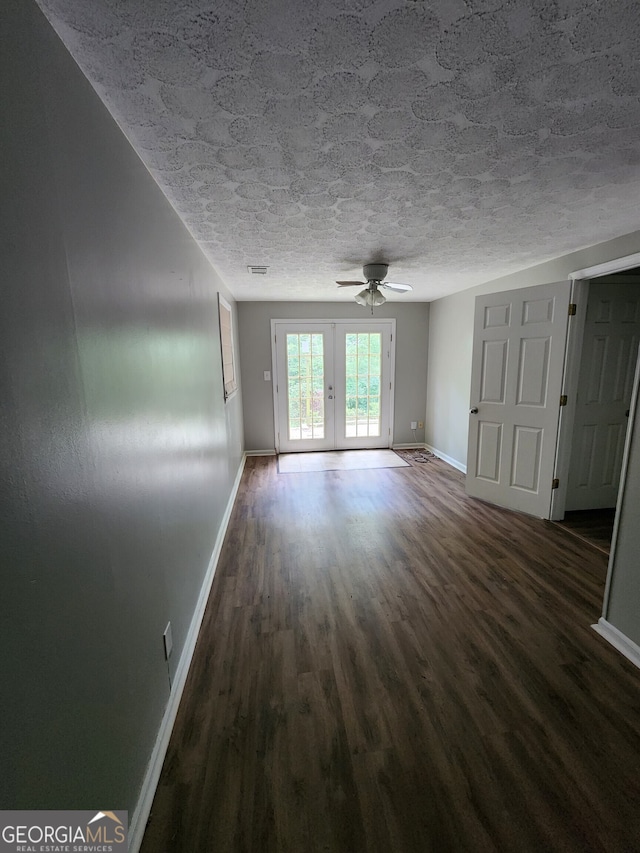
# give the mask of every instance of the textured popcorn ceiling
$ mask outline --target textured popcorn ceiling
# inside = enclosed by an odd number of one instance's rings
[[[354,292],[337,290],[334,279],[360,277],[362,263],[378,259],[391,261],[390,278],[414,284],[414,292],[391,300],[427,300],[640,228],[640,62],[640,12],[632,0],[271,0],[37,0],[237,299],[351,300]],[[268,277],[249,276],[247,264],[268,265]]]

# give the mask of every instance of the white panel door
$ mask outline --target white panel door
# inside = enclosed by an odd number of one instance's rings
[[[565,510],[571,510],[616,507],[619,482],[637,356],[640,331],[640,284],[598,282],[597,278],[590,282],[579,377]]]
[[[467,491],[469,495],[503,506],[544,518],[549,517],[568,317],[570,281],[477,297],[474,325],[467,475]]]
[[[274,346],[275,404],[278,451],[283,452],[389,447],[391,443],[391,428],[394,321],[342,321],[272,321]]]

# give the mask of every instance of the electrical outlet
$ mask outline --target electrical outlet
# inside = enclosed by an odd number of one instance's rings
[[[411,421],[411,429],[414,430],[417,428],[417,421]]]
[[[171,655],[173,646],[172,633],[171,624],[169,621],[163,634],[165,654],[166,661],[168,661]]]
[[[263,373],[264,381],[271,381],[271,373],[272,372],[264,370]]]
[[[423,429],[424,427],[424,423],[421,421],[419,421],[418,424],[418,429]]]

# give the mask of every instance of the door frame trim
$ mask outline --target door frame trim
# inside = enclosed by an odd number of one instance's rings
[[[572,275],[568,277],[572,281],[570,299],[576,306],[576,314],[568,319],[567,337],[565,347],[561,393],[567,397],[567,405],[559,408],[559,415],[554,472],[554,477],[559,480],[559,488],[551,490],[549,516],[549,520],[562,520],[564,516],[571,456],[573,429],[575,417],[576,401],[589,290],[589,278],[574,279]]]
[[[576,271],[571,272],[568,277],[570,279],[586,279],[603,276],[625,271],[634,267],[640,266],[640,252],[629,255]]]
[[[395,361],[396,339],[396,319],[387,317],[361,318],[350,319],[342,318],[338,319],[332,318],[276,318],[270,320],[271,362],[272,389],[273,399],[274,435],[275,453],[280,454],[278,403],[276,344],[275,340],[276,324],[284,323],[289,324],[321,324],[365,326],[378,322],[391,324],[391,335],[389,361],[390,388],[389,393],[389,428],[388,447],[393,447],[395,403]]]
[[[590,280],[622,272],[640,265],[640,252],[570,272],[568,278],[572,283],[571,301],[576,304],[576,313],[569,324],[566,347],[562,391],[568,397],[568,405],[561,409],[556,446],[556,458],[555,475],[560,481],[560,487],[551,493],[550,520],[563,520],[565,511],[575,410],[575,400],[577,392]],[[628,436],[631,423],[627,430]]]
[[[634,379],[630,409],[630,416],[627,429],[615,516],[602,607],[602,618],[592,627],[634,663],[639,665],[637,660],[629,655],[613,635],[613,631],[625,640],[625,647],[632,642],[607,621],[611,588],[614,573],[617,542],[621,513],[624,506],[630,446],[637,424],[638,399],[640,395],[640,352],[639,350]],[[588,294],[588,280],[626,271],[640,265],[640,252],[574,272],[569,275],[576,285],[582,285],[583,289],[582,294],[585,302],[584,315],[586,315],[586,298]],[[571,431],[568,427],[566,435],[559,434],[559,445],[561,438],[566,445],[571,443]],[[577,390],[577,372],[574,377],[573,391]],[[562,514],[558,518],[564,518],[564,498],[561,506]]]

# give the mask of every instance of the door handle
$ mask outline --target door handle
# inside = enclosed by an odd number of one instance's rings
[[[478,414],[478,407],[473,406],[469,411],[470,414]]]
[[[333,395],[328,395],[328,399],[333,399]]]

